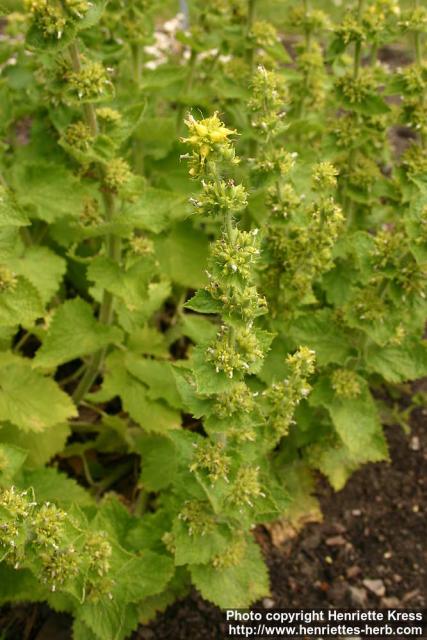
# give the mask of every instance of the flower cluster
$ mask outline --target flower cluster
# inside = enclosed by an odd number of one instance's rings
[[[215,403],[215,414],[220,418],[232,417],[241,412],[248,414],[255,410],[256,406],[255,396],[243,381],[233,386],[230,391],[224,393],[218,396]]]
[[[195,178],[207,175],[211,172],[216,170],[216,163],[227,162],[233,164],[237,164],[238,160],[233,146],[229,137],[236,135],[236,131],[227,128],[221,121],[216,111],[214,115],[208,118],[197,120],[190,114],[185,121],[185,123],[189,130],[189,137],[181,139],[183,143],[189,144],[192,149],[191,155],[186,155],[181,157],[188,159],[190,168],[189,171],[190,175]]]
[[[343,98],[345,102],[351,105],[360,105],[364,103],[368,97],[375,94],[376,84],[375,86],[375,81],[369,71],[365,71],[356,78],[353,73],[350,72],[338,78],[335,83],[337,94]]]
[[[61,39],[67,24],[77,19],[82,19],[91,7],[91,3],[87,0],[65,0],[61,2],[58,0],[25,0],[25,8],[31,15],[35,23],[42,31],[45,37],[53,37]]]
[[[262,345],[256,334],[252,331],[250,327],[240,328],[233,328],[227,325],[223,325],[215,340],[211,345],[207,347],[206,354],[207,360],[212,363],[217,373],[222,372],[226,374],[228,378],[232,379],[236,374],[240,378],[242,374],[253,372],[258,366],[264,355]]]
[[[355,398],[361,394],[361,385],[357,375],[354,371],[346,369],[338,369],[333,372],[331,379],[332,387],[338,397],[349,398]]]
[[[250,280],[252,274],[256,263],[259,259],[260,254],[258,230],[255,229],[249,232],[235,229],[233,233],[233,242],[229,241],[228,237],[224,237],[219,240],[213,245],[212,252],[213,261],[220,274],[224,276],[229,276],[235,274],[245,281]]]
[[[265,498],[265,494],[263,491],[259,476],[259,468],[250,466],[241,466],[238,471],[236,478],[230,490],[228,498],[230,503],[240,508],[247,506],[252,507],[254,506],[253,501],[259,498]]]
[[[105,167],[105,177],[104,179],[106,186],[114,192],[118,191],[126,185],[130,180],[132,176],[132,172],[128,163],[123,158],[115,158],[107,163]]]
[[[315,189],[319,191],[323,191],[333,189],[337,186],[337,177],[339,173],[335,166],[329,161],[325,161],[318,164],[313,167],[312,180]]]
[[[63,138],[65,143],[71,147],[73,147],[82,152],[87,152],[90,148],[94,140],[94,137],[89,127],[84,122],[80,121],[79,122],[69,125],[66,130]]]
[[[266,136],[276,135],[283,128],[282,120],[285,115],[285,108],[289,100],[288,90],[283,75],[275,72],[266,70],[263,66],[259,66],[252,80],[252,95],[249,106],[253,113],[252,122],[253,127],[262,131]]]
[[[230,467],[230,458],[225,454],[223,443],[212,443],[208,441],[204,441],[196,446],[192,462],[190,468],[191,472],[201,470],[207,474],[209,481],[213,484],[221,478],[228,481],[228,475]]]
[[[234,132],[224,126],[215,113],[211,118],[207,118],[198,122],[191,118],[186,121],[192,135],[183,140],[193,148],[193,154],[190,158],[190,175],[194,175],[194,152],[204,172],[203,193],[198,203],[202,202],[202,208],[205,213],[223,217],[223,234],[212,246],[209,268],[209,283],[207,290],[214,299],[222,303],[226,320],[216,338],[206,349],[206,360],[211,362],[216,372],[221,372],[231,379],[237,375],[238,379],[258,366],[263,357],[263,346],[252,326],[255,318],[266,311],[265,299],[259,295],[254,284],[255,269],[260,257],[260,244],[258,230],[242,231],[234,225],[234,216],[246,203],[246,191],[242,185],[236,186],[219,175],[217,163],[208,159],[220,155],[224,164],[224,155],[221,149],[225,146],[229,159],[229,166],[233,166],[235,155],[229,137]],[[196,174],[201,175],[199,169]]]
[[[95,227],[99,225],[102,221],[102,217],[98,200],[91,198],[87,198],[84,202],[83,208],[80,214],[79,219],[79,223],[84,227]]]
[[[104,97],[106,93],[113,86],[109,78],[108,73],[104,66],[99,62],[85,61],[85,63],[79,71],[72,70],[68,71],[65,78],[71,91],[76,95],[81,102],[92,102]]]
[[[357,11],[348,11],[344,17],[341,24],[337,25],[334,30],[336,37],[340,39],[346,46],[354,42],[363,42],[366,38],[366,34],[360,20],[358,18]]]
[[[188,530],[190,536],[203,536],[212,531],[215,525],[215,520],[207,503],[194,500],[187,500],[184,504],[178,516],[179,519],[186,523]]]
[[[17,278],[16,274],[7,267],[3,265],[0,265],[0,292],[4,292],[9,291],[13,292],[17,285]]]
[[[190,201],[198,214],[209,216],[222,216],[228,212],[235,214],[239,212],[247,206],[247,192],[243,185],[240,184],[236,185],[233,180],[224,181],[224,180],[212,182],[202,182],[202,191],[198,198],[191,198]]]
[[[302,347],[292,355],[288,356],[287,361],[290,368],[290,374],[286,379],[281,382],[275,383],[265,390],[262,395],[265,402],[265,408],[268,424],[271,429],[276,440],[287,435],[289,431],[289,427],[293,424],[293,418],[296,408],[301,401],[309,395],[311,388],[307,380],[314,372],[315,362],[315,352],[305,347]]]
[[[105,532],[82,530],[70,515],[50,502],[38,504],[30,492],[12,488],[0,490],[0,545],[3,549],[3,558],[16,568],[22,567],[34,572],[53,593],[76,580],[85,581],[89,590],[97,586],[97,581],[109,574],[111,568],[109,559],[112,553],[112,547]]]
[[[235,538],[222,554],[215,555],[212,561],[213,566],[217,569],[225,569],[239,565],[244,557],[247,547],[247,542],[242,535],[237,535]]]
[[[265,289],[274,292],[267,301],[275,308],[289,308],[291,300],[303,297],[309,293],[314,280],[332,267],[332,250],[344,226],[344,218],[341,208],[327,192],[335,188],[337,171],[331,163],[325,162],[314,166],[312,181],[319,198],[302,204],[291,185],[284,187],[276,185],[276,200],[270,196],[268,202],[273,207],[269,222],[267,239],[270,262],[264,273]],[[283,202],[283,192],[287,195]]]

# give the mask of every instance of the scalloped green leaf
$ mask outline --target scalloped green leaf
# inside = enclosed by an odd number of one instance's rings
[[[122,332],[117,328],[101,324],[95,319],[91,306],[79,298],[64,302],[56,311],[43,342],[34,359],[34,366],[50,368],[83,356],[89,355],[112,344],[120,342],[122,338]]]
[[[245,555],[239,564],[224,568],[216,568],[209,564],[200,564],[191,566],[190,571],[194,585],[205,599],[224,609],[231,608],[247,608],[257,600],[268,595],[270,591],[268,573],[260,549],[251,539],[248,543]]]
[[[7,421],[15,425],[24,431],[40,432],[63,422],[70,418],[75,417],[77,413],[76,409],[69,396],[61,390],[53,380],[42,375],[31,368],[31,363],[23,359],[14,358],[9,362],[0,362],[0,421]]]

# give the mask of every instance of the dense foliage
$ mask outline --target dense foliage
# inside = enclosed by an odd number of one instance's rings
[[[0,56],[0,602],[47,601],[53,608],[74,614],[74,640],[122,639],[194,585],[205,598],[222,607],[245,607],[268,593],[268,574],[251,531],[256,524],[283,517],[295,522],[319,510],[313,494],[315,470],[321,471],[338,491],[361,463],[388,459],[378,399],[383,388],[426,375],[427,351],[422,339],[426,314],[427,205],[427,62],[424,56],[427,8],[392,0],[362,0],[338,10],[333,4],[245,0],[193,0],[188,16],[176,15],[177,5],[156,0],[24,0],[4,3]],[[400,67],[383,62],[390,51],[400,56]]]

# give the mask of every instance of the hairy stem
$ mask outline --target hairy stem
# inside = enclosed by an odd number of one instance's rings
[[[353,76],[356,81],[358,79],[361,66],[362,52],[362,43],[360,39],[355,44],[353,70]],[[343,206],[344,214],[347,215],[347,226],[349,227],[352,225],[354,216],[354,202],[345,195],[343,202]],[[348,162],[348,172],[350,175],[354,167],[356,153],[354,147],[350,152]],[[361,23],[363,12],[364,0],[358,0],[358,7],[357,16],[359,24]]]
[[[419,31],[415,31],[413,35],[414,35],[414,47],[415,59],[417,66],[421,68],[422,64],[423,55],[422,48],[421,34]],[[426,148],[427,144],[427,138],[425,134],[421,132],[420,139],[422,148]],[[422,102],[425,103],[426,99],[426,90],[424,90],[422,98]],[[418,8],[419,4],[419,0],[414,0],[414,9]]]
[[[133,81],[136,86],[139,87],[141,81],[143,60],[142,53],[142,48],[140,44],[135,42],[131,44],[132,75]]]
[[[93,356],[85,372],[73,394],[73,400],[78,405],[92,386],[103,366],[107,349],[102,349]],[[114,296],[108,291],[104,290],[101,304],[99,312],[99,322],[105,325],[111,325],[114,318]],[[116,263],[120,262],[121,254],[121,239],[113,234],[108,234],[105,239],[106,247],[106,251],[109,258]],[[114,194],[110,191],[104,191],[105,215],[105,219],[108,223],[114,218],[115,210],[115,201]]]
[[[196,68],[197,55],[197,51],[195,49],[191,49],[191,52],[188,67],[188,73],[184,87],[183,96],[186,97],[191,90],[193,85]],[[184,112],[186,107],[186,105],[182,100],[178,106],[176,124],[177,128],[177,132],[179,135],[182,129]]]
[[[248,5],[247,28],[247,61],[249,65],[252,73],[253,70],[255,49],[253,45],[250,41],[250,36],[255,18],[255,10],[256,0],[248,0]]]
[[[354,63],[354,78],[356,79],[358,78],[361,64],[361,40],[357,40],[355,44]],[[363,11],[364,5],[364,0],[358,0],[357,17],[358,23],[360,24],[362,20]]]
[[[141,44],[137,43],[131,43],[131,59],[132,77],[135,90],[137,94],[139,93],[142,74],[143,62],[143,52]],[[133,169],[136,174],[140,175],[144,175],[144,157],[143,148],[137,134],[133,135],[132,146]]]

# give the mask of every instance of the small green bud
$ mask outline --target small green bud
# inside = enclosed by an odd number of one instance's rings
[[[69,84],[72,91],[77,95],[79,100],[86,102],[94,101],[105,95],[107,88],[112,86],[111,82],[103,65],[97,62],[86,61],[81,70],[77,71],[68,71],[65,78]]]
[[[255,286],[245,286],[241,288],[236,287],[232,288],[228,287],[223,288],[220,282],[214,280],[210,276],[210,281],[206,289],[211,294],[214,299],[221,301],[224,306],[224,313],[238,321],[242,319],[246,322],[252,321],[255,318],[267,312],[267,302],[264,296],[261,296]]]
[[[218,395],[217,399],[214,406],[214,411],[219,418],[230,418],[235,414],[243,412],[248,414],[254,411],[256,407],[255,398],[245,383],[241,382],[235,384],[228,392]]]
[[[16,289],[17,283],[17,276],[7,267],[2,265],[0,268],[0,292],[8,292],[6,291],[12,292]]]
[[[37,544],[48,547],[58,545],[63,532],[63,525],[66,519],[66,513],[54,505],[48,502],[45,502],[34,516],[32,521],[32,525]]]
[[[80,568],[79,562],[81,559],[76,553],[75,548],[71,545],[61,549],[56,549],[51,546],[48,550],[40,552],[39,557],[42,563],[43,581],[49,584],[52,592],[56,591],[58,586],[61,587],[68,581],[73,579],[79,574]]]
[[[213,485],[217,480],[221,478],[228,482],[228,476],[230,465],[230,458],[224,453],[224,445],[221,443],[213,443],[206,440],[199,444],[195,445],[195,451],[192,464],[190,466],[190,471],[193,472],[200,470],[204,471],[207,475]]]
[[[94,532],[89,534],[87,538],[83,549],[86,554],[87,552],[89,559],[89,567],[96,575],[101,577],[106,575],[109,571],[111,566],[110,561],[112,554],[112,546],[108,540],[108,536],[106,532],[101,531],[99,532]]]
[[[248,507],[254,508],[253,500],[260,498],[264,498],[265,494],[263,493],[259,478],[259,468],[257,467],[244,466],[240,468],[236,476],[236,478],[231,488],[229,496],[229,501],[239,507],[250,506]]]
[[[279,42],[279,38],[278,33],[276,29],[270,22],[258,20],[253,23],[250,33],[250,37],[258,47],[271,48],[275,46]]]
[[[96,114],[98,119],[107,123],[111,124],[115,124],[119,123],[122,119],[122,115],[116,110],[109,107],[101,107],[96,110]]]
[[[264,355],[262,347],[252,329],[248,327],[242,329],[240,328],[233,331],[228,326],[224,325],[219,332],[215,341],[206,349],[206,359],[214,365],[217,373],[224,372],[230,379],[233,378],[235,373],[242,374],[250,372],[254,365],[263,359]]]
[[[309,9],[307,12],[304,7],[300,6],[301,7],[291,7],[289,13],[289,24],[300,31],[317,32],[329,28],[330,22],[328,15],[324,11],[316,9]]]
[[[238,566],[243,560],[247,549],[247,542],[243,536],[237,536],[235,540],[231,542],[224,551],[213,558],[212,563],[216,569],[226,569],[234,566]]]
[[[54,37],[61,40],[67,21],[67,18],[63,8],[59,2],[55,4],[46,0],[25,0],[25,8],[31,13],[35,23],[40,27],[45,37]]]
[[[414,177],[418,175],[427,173],[427,150],[416,144],[412,144],[404,153],[402,157],[402,165],[410,177]]]
[[[210,509],[208,504],[200,501],[193,500],[184,502],[183,507],[178,516],[178,518],[187,523],[189,535],[203,536],[212,531],[215,525],[215,520]]]
[[[332,380],[332,387],[337,395],[344,398],[355,398],[361,394],[361,386],[357,374],[353,371],[345,369],[338,369],[333,372],[331,380]]]
[[[290,217],[297,212],[303,199],[295,191],[295,190],[291,184],[286,183],[286,184],[270,187],[267,194],[266,205],[271,209],[271,218],[273,222],[282,222]]]
[[[212,256],[220,272],[224,275],[237,275],[244,279],[250,279],[254,268],[259,259],[260,253],[258,235],[258,229],[250,231],[245,231],[235,230],[235,236],[232,243],[227,238],[223,238],[215,242],[212,248]]]
[[[153,241],[149,239],[144,236],[139,236],[134,234],[130,240],[130,246],[132,251],[135,255],[142,256],[149,255],[154,253],[154,245]]]
[[[119,190],[129,182],[132,176],[132,172],[128,163],[123,158],[117,158],[110,161],[105,168],[105,183],[108,188],[115,192]]]
[[[342,23],[335,28],[335,34],[347,45],[353,42],[362,42],[366,39],[366,35],[364,31],[363,26],[357,15],[357,12],[353,11],[349,11],[344,17]]]
[[[64,135],[64,142],[71,147],[74,147],[80,151],[84,152],[89,150],[94,140],[94,137],[86,124],[82,122],[78,122],[68,126]]]
[[[193,204],[198,214],[216,216],[223,215],[228,212],[232,213],[236,213],[247,207],[247,193],[242,184],[236,185],[232,180],[226,181],[202,182],[203,192],[197,199],[191,197],[190,202]]]
[[[348,73],[337,79],[335,85],[337,89],[350,104],[362,104],[375,90],[375,83],[372,77],[368,72],[360,74],[356,79],[352,73]]]
[[[81,224],[85,227],[94,227],[98,225],[102,222],[102,216],[98,200],[91,198],[87,198],[84,203],[83,209],[79,217],[80,224]]]
[[[312,178],[314,189],[322,191],[333,189],[337,186],[337,177],[339,173],[335,166],[331,162],[325,161],[314,165],[313,169]]]
[[[287,364],[291,367],[294,373],[300,376],[305,378],[314,373],[315,369],[315,365],[316,359],[315,351],[310,349],[307,347],[300,347],[293,355],[289,355],[286,360]]]
[[[263,66],[259,66],[252,80],[252,97],[249,103],[249,107],[254,113],[252,120],[253,126],[266,132],[272,132],[282,127],[281,120],[285,114],[284,108],[289,101],[289,96],[287,86],[283,76],[273,71],[266,70]]]
[[[410,11],[405,13],[402,19],[399,24],[403,30],[407,31],[423,33],[427,32],[427,8],[424,6],[419,6]]]

